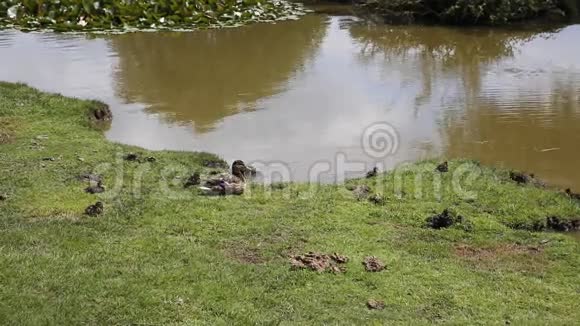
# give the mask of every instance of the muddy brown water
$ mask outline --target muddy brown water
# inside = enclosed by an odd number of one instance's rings
[[[9,30],[0,31],[0,80],[25,82],[41,89],[79,97],[100,99],[109,104],[115,116],[107,137],[111,140],[153,149],[202,150],[216,153],[230,161],[240,159],[287,166],[293,180],[303,181],[328,169],[317,178],[326,183],[342,178],[341,170],[352,171],[347,176],[361,175],[377,163],[387,169],[402,163],[436,157],[469,157],[490,164],[533,172],[552,184],[580,189],[580,24],[557,28],[466,29],[413,26],[403,27],[369,26],[344,16],[309,15],[298,21],[247,26],[242,28],[191,32],[138,33],[106,36],[90,36],[47,33],[25,33]],[[390,143],[397,143],[390,156],[376,158],[363,151],[361,138],[366,128],[378,122],[387,122],[396,132]],[[341,161],[366,165],[346,167]]]

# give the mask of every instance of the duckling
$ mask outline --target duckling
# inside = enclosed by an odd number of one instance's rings
[[[356,186],[353,190],[353,193],[356,199],[361,200],[367,198],[369,195],[371,190],[368,186],[364,185],[358,185],[360,186]]]
[[[129,161],[137,161],[138,159],[138,155],[134,153],[128,153],[128,154],[124,156],[124,160]]]
[[[85,209],[85,214],[91,216],[96,216],[102,214],[104,210],[104,206],[102,202],[99,201],[94,204],[89,206]]]
[[[565,193],[571,198],[576,200],[580,200],[580,194],[572,192],[570,188],[569,188],[565,190]]]
[[[437,166],[436,169],[439,172],[444,173],[449,171],[448,162],[446,161]]]
[[[376,167],[374,167],[371,171],[367,172],[366,177],[367,178],[372,178],[377,176],[378,174],[378,168]]]
[[[512,171],[510,173],[510,179],[518,183],[519,184],[525,184],[529,182],[533,176],[532,174],[531,176],[524,173]]]
[[[190,188],[188,187],[199,185],[201,182],[201,177],[199,172],[195,172],[192,176],[190,176],[184,185],[184,188]]]
[[[385,198],[379,194],[375,194],[368,198],[369,202],[370,202],[376,205],[384,205],[385,201]]]
[[[85,192],[92,194],[102,193],[105,191],[105,187],[102,183],[100,180],[95,183],[97,184],[92,184],[95,182],[91,181],[89,187],[88,186],[85,190]]]

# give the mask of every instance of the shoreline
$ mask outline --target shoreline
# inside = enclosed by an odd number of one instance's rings
[[[580,201],[570,195],[537,187],[529,175],[510,175],[510,171],[490,168],[469,160],[455,160],[444,166],[434,161],[419,162],[402,171],[349,180],[345,185],[274,184],[269,186],[247,183],[244,195],[206,196],[185,184],[196,170],[204,181],[230,169],[214,154],[194,152],[154,151],[108,142],[102,132],[111,118],[103,104],[41,92],[24,85],[0,82],[0,272],[3,286],[0,295],[0,322],[72,324],[129,323],[333,323],[466,323],[477,321],[490,324],[573,323],[580,318],[577,304],[580,258],[580,242],[555,229],[572,227],[580,213]]]

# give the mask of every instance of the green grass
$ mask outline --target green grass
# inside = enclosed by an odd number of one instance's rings
[[[434,322],[457,324],[534,324],[571,325],[580,321],[580,243],[568,234],[527,231],[553,214],[565,218],[580,217],[580,205],[559,192],[510,182],[508,172],[482,167],[471,161],[450,161],[451,172],[441,175],[441,199],[433,194],[434,161],[417,163],[406,170],[369,179],[351,181],[346,185],[366,184],[386,197],[384,206],[356,200],[346,186],[323,185],[310,192],[307,184],[290,184],[275,187],[251,186],[251,196],[205,198],[181,186],[191,171],[209,172],[201,163],[218,158],[208,153],[156,152],[108,142],[87,118],[92,102],[43,93],[23,85],[0,83],[0,192],[8,196],[0,204],[0,324],[333,324],[424,324]],[[290,270],[288,255],[309,251],[336,252],[349,256],[344,275]],[[425,227],[425,219],[447,207],[464,216],[466,223],[436,231]],[[76,179],[79,174],[96,169],[104,174],[107,191],[100,196],[83,193],[87,184]],[[452,178],[460,168],[478,175],[471,183],[463,179],[462,186],[477,196],[470,200],[451,190]],[[365,273],[361,261],[366,256],[377,255],[387,266],[386,272]],[[126,162],[118,158],[130,151],[157,158],[155,163]],[[84,208],[98,200],[105,202],[105,213],[97,218],[83,215]],[[385,301],[385,310],[369,310],[365,305],[369,298]],[[417,175],[423,175],[423,197],[417,199]],[[403,180],[400,199],[393,191],[398,179]]]
[[[213,27],[237,26],[243,24],[255,22],[269,22],[288,19],[304,14],[304,8],[299,4],[285,1],[255,0],[132,0],[24,0],[1,0],[0,5],[0,28],[17,28],[25,30],[40,30],[47,29],[59,31],[124,31],[137,29],[156,30],[185,30]]]

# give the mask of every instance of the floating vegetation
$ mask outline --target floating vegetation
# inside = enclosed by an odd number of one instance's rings
[[[237,26],[253,22],[270,22],[297,18],[307,12],[301,4],[288,2],[284,0],[100,0],[40,0],[30,1],[0,0],[0,28],[14,28],[25,30],[83,31],[119,31],[123,32],[139,30],[190,30],[204,28]]]

